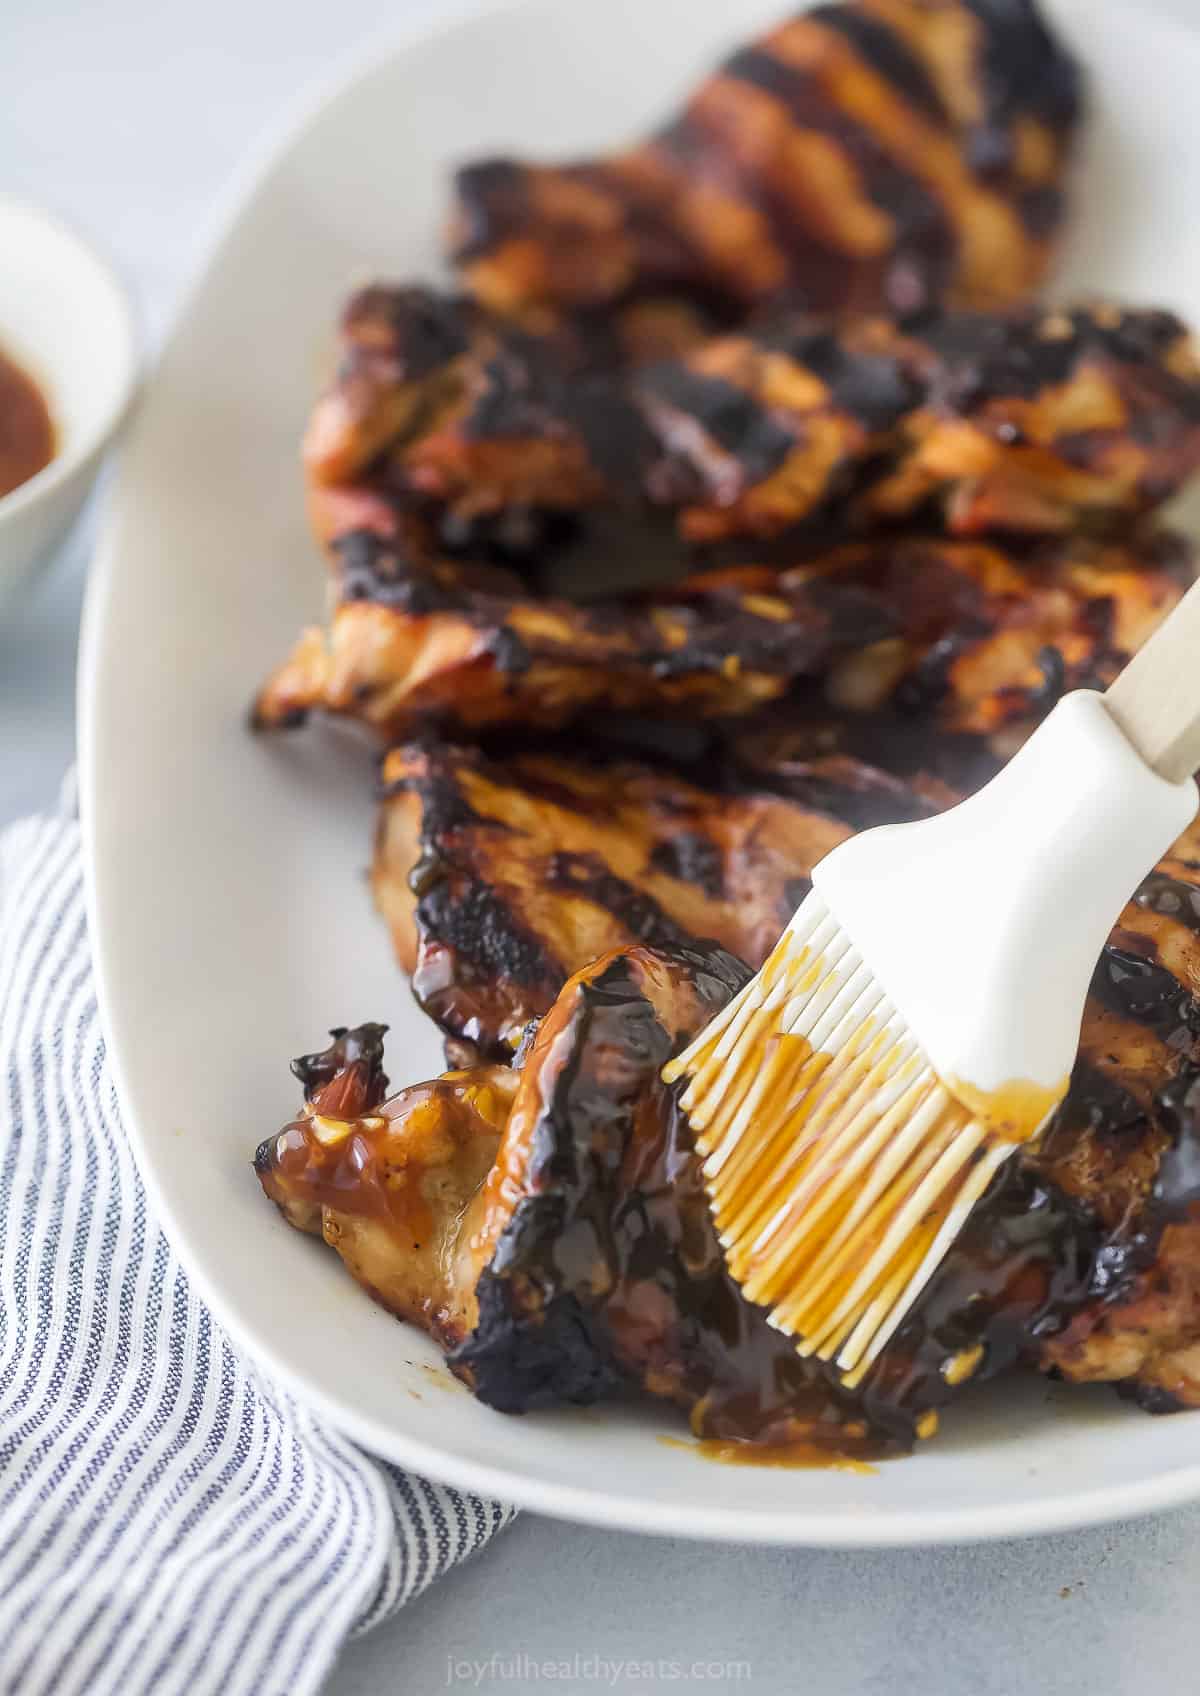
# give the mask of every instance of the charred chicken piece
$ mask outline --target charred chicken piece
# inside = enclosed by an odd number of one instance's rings
[[[649,503],[678,534],[675,569],[685,569],[690,545],[781,542],[794,560],[799,536],[881,529],[927,514],[952,533],[1041,533],[1126,524],[1175,493],[1200,462],[1200,369],[1190,337],[1174,315],[1105,305],[1004,314],[937,313],[904,323],[878,317],[831,323],[789,311],[634,369],[594,327],[554,324],[534,332],[422,290],[373,288],[354,298],[345,312],[340,375],[314,411],[305,446],[312,523],[325,544],[363,527],[388,534],[415,502],[435,513],[447,540],[496,535],[537,554],[548,516],[609,512],[622,517],[634,547]]]
[[[482,1068],[470,1075],[454,1073],[386,1100],[388,1081],[383,1071],[383,1025],[366,1025],[351,1031],[335,1029],[330,1048],[292,1063],[306,1095],[302,1115],[257,1150],[256,1166],[264,1187],[291,1225],[303,1232],[325,1236],[353,1274],[388,1310],[428,1331],[445,1346],[453,1346],[474,1323],[474,1268],[458,1264],[461,1222],[490,1175],[502,1131],[519,1079],[509,1067]]]
[[[664,1061],[745,982],[746,969],[713,944],[659,953],[635,946],[597,961],[567,982],[517,1070],[490,1066],[451,1074],[383,1101],[370,1060],[360,1054],[336,1071],[345,1103],[358,1096],[361,1109],[332,1119],[317,1094],[298,1119],[258,1148],[255,1164],[264,1189],[294,1226],[324,1235],[355,1277],[391,1310],[427,1329],[448,1353],[450,1366],[488,1404],[507,1412],[598,1400],[635,1384],[688,1410],[698,1434],[833,1443],[843,1452],[871,1438],[906,1447],[926,1409],[910,1402],[928,1387],[903,1378],[880,1393],[853,1399],[800,1357],[730,1282],[712,1229],[687,1128],[659,1076]],[[344,1036],[327,1058],[337,1068]]]
[[[1135,551],[1067,540],[1020,556],[986,545],[907,538],[838,548],[792,570],[750,567],[695,574],[648,594],[586,604],[536,596],[513,575],[452,561],[415,559],[401,541],[356,530],[338,547],[340,596],[329,631],[311,628],[258,696],[254,723],[263,728],[296,724],[312,709],[360,720],[387,740],[398,740],[431,722],[473,732],[488,726],[559,726],[597,709],[698,719],[740,716],[784,695],[801,677],[825,676],[826,700],[835,707],[875,711],[896,701],[934,716],[945,729],[989,734],[1005,723],[1036,719],[1065,687],[1105,683],[1177,600],[1186,580],[1187,550],[1167,539],[1144,540]]]
[[[259,729],[296,724],[312,709],[358,719],[391,741],[430,721],[471,729],[498,724],[560,725],[590,709],[663,712],[700,718],[741,713],[782,694],[796,677],[824,671],[834,654],[880,641],[894,629],[891,614],[847,577],[798,574],[785,584],[768,568],[695,574],[650,595],[581,604],[558,598],[538,599],[512,575],[451,560],[409,562],[401,549],[367,532],[357,530],[339,542],[341,598],[328,633],[312,627],[262,690],[253,714]]]
[[[606,320],[538,314],[499,320],[465,299],[440,296],[427,288],[374,285],[351,297],[342,315],[337,378],[314,410],[303,446],[314,525],[323,537],[338,525],[336,492],[360,483],[369,471],[372,487],[423,498],[464,520],[503,510],[532,508],[578,510],[639,481],[641,424],[617,376],[630,361],[682,354],[700,338],[705,319],[684,304],[647,302]]]
[[[509,1058],[532,1020],[547,1012],[568,975],[613,948],[639,943],[663,949],[710,937],[757,969],[807,892],[810,867],[855,828],[931,815],[992,775],[1002,761],[985,738],[930,733],[882,747],[880,721],[788,711],[703,740],[686,759],[639,748],[639,759],[593,741],[489,756],[477,747],[411,742],[386,754],[372,874],[373,895],[418,1002],[443,1032],[453,1055]],[[871,761],[885,751],[891,770]]]
[[[1021,299],[1040,282],[1062,221],[1064,172],[1081,104],[1078,71],[1042,22],[1031,0],[854,0],[816,6],[734,53],[694,92],[679,116],[644,145],[608,158],[554,168],[493,158],[460,171],[449,245],[469,289],[501,312],[541,302],[600,305],[649,291],[678,290],[750,306],[795,289],[816,310],[911,310],[944,298],[961,304],[990,305]]]
[[[471,748],[411,745],[390,751],[383,766],[384,794],[373,871],[374,895],[419,1002],[450,1038],[471,1043],[486,1055],[507,1056],[518,1046],[530,1020],[548,1012],[568,975],[614,948],[641,943],[664,949],[711,937],[754,966],[760,965],[807,888],[808,869],[850,832],[835,817],[765,793],[719,794],[660,769],[628,761],[589,764],[578,757],[531,754],[494,762]]]
[[[929,748],[929,734],[993,738],[1005,733],[1011,750],[1065,692],[1076,688],[1105,688],[1181,598],[1195,575],[1195,550],[1179,536],[1161,531],[1118,546],[1071,537],[1016,551],[987,543],[908,537],[847,546],[823,558],[816,568],[893,608],[902,633],[834,660],[821,685],[826,703],[839,711],[914,719]]]
[[[900,325],[878,318],[831,327],[788,313],[758,328],[709,341],[682,359],[650,367],[634,379],[640,405],[663,452],[647,474],[652,494],[679,507],[683,536],[700,543],[747,535],[768,539],[821,517],[832,498],[841,502],[850,529],[880,528],[930,511],[951,535],[1003,531],[1039,534],[1115,526],[1145,514],[1175,493],[1200,465],[1200,363],[1186,327],[1171,313],[1098,304],[1049,311],[1031,308],[1001,315],[960,312],[934,314]]]
[[[1200,826],[1194,824],[1142,885],[1115,927],[1093,979],[1074,1084],[1039,1157],[1039,1167],[1063,1193],[1086,1204],[1100,1222],[1106,1240],[1089,1279],[1088,1299],[1067,1326],[1046,1339],[1040,1356],[1043,1366],[1075,1381],[1113,1381],[1151,1412],[1200,1405],[1200,998]]]
[[[822,1370],[804,1363],[728,1280],[710,1224],[686,1125],[659,1079],[662,1063],[744,980],[744,970],[714,945],[611,953],[570,979],[516,1065],[453,1073],[384,1102],[371,1033],[344,1035],[302,1074],[320,1079],[303,1116],[257,1151],[260,1180],[294,1225],[323,1233],[359,1280],[395,1311],[430,1329],[479,1396],[505,1412],[602,1397],[632,1381],[689,1409],[696,1432],[769,1441],[905,1442],[932,1430],[929,1413],[963,1387],[1024,1361],[1073,1379],[1110,1381],[1154,1411],[1200,1403],[1200,1161],[1200,1007],[1191,990],[1200,979],[1200,844],[1193,831],[1147,881],[1124,914],[1098,966],[1072,1088],[1041,1148],[1016,1157],[991,1188],[907,1321],[854,1399],[831,1387]]]
[[[1022,1359],[1073,1380],[1110,1381],[1154,1411],[1200,1403],[1200,1003],[1200,829],[1194,827],[1140,889],[1121,917],[1097,967],[1071,1089],[1040,1148],[1016,1158],[999,1178],[867,1385],[873,1424],[883,1408],[929,1408],[958,1383],[996,1373]],[[558,923],[544,906],[540,923],[561,939],[570,937],[574,909],[566,895]],[[772,871],[766,857],[756,868],[756,883],[784,887],[788,867]],[[552,1014],[543,1025],[538,1047],[548,1048]],[[592,945],[580,927],[581,950]],[[497,900],[509,887],[498,879]]]

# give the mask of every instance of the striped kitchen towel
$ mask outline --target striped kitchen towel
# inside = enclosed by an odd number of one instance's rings
[[[0,1692],[59,1696],[157,1693],[294,1696],[317,1690],[344,1640],[399,1607],[505,1525],[511,1510],[411,1476],[371,1458],[285,1396],[235,1353],[197,1297],[151,1212],[124,1137],[98,1018],[90,965],[72,785],[57,815],[16,824],[0,837],[0,1155]]]

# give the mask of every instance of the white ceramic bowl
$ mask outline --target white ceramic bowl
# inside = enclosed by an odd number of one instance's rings
[[[116,277],[80,238],[48,214],[22,201],[0,197],[0,347],[37,382],[48,402],[56,433],[56,455],[42,471],[0,499],[0,605],[6,600],[59,539],[77,513],[98,470],[100,459],[127,411],[137,372],[137,341],[128,297]]]

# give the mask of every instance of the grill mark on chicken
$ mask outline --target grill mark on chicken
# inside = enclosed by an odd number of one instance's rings
[[[1178,878],[1154,872],[1143,882],[1134,898],[1137,906],[1176,920],[1193,931],[1200,932],[1200,890]]]
[[[833,497],[841,498],[840,523],[852,530],[891,524],[933,508],[950,533],[1065,531],[1081,523],[1096,529],[1139,517],[1177,490],[1200,462],[1200,369],[1188,331],[1173,314],[1094,305],[1048,312],[1033,308],[1005,314],[934,313],[899,325],[873,318],[830,329],[794,314],[703,344],[680,360],[638,372],[633,387],[660,450],[646,477],[652,495],[680,506],[679,523],[685,537],[707,543],[749,535],[770,538],[817,520]]]
[[[1079,109],[1078,73],[1026,0],[919,5],[910,0],[861,0],[856,4],[819,6],[735,52],[648,143],[611,158],[557,167],[488,159],[459,172],[450,247],[470,290],[501,311],[538,302],[600,304],[667,287],[751,305],[795,288],[819,309],[917,308],[947,294],[965,304],[1013,300],[1033,289],[1046,265],[1062,210],[1061,182]]]
[[[986,153],[991,170],[1011,167],[1011,124],[1023,106],[1055,128],[1069,128],[1081,117],[1081,85],[1077,70],[1062,52],[1031,0],[965,0],[968,7],[986,27],[983,42],[983,91],[986,123],[976,135],[976,152]]]
[[[895,242],[890,286],[885,284],[889,301],[903,308],[942,298],[950,285],[955,257],[955,233],[947,207],[924,181],[890,152],[885,141],[866,124],[852,120],[831,100],[829,91],[815,80],[808,65],[792,65],[759,46],[737,50],[724,64],[720,75],[743,83],[778,102],[794,129],[825,137],[850,164],[867,197],[903,235]],[[758,201],[766,208],[778,247],[786,254],[799,231],[793,197],[758,185]],[[807,281],[811,239],[799,243],[797,275]],[[898,294],[898,279],[923,274],[919,291]],[[693,123],[701,119],[704,99],[697,99]],[[829,30],[828,16],[814,20]],[[717,145],[724,139],[718,130]]]
[[[836,3],[815,5],[808,15],[824,28],[845,36],[857,56],[913,106],[938,123],[946,122],[950,117],[935,83],[918,57],[882,19],[872,16],[865,8]]]
[[[772,756],[746,760],[736,746],[701,759],[691,780],[666,768],[602,758],[586,764],[579,748],[490,759],[473,750],[412,744],[388,754],[372,881],[376,899],[418,1000],[451,1040],[472,1042],[487,1056],[511,1054],[530,1020],[546,1012],[566,977],[588,959],[637,941],[668,946],[712,936],[757,968],[806,891],[809,867],[848,833],[849,822],[866,807],[885,819],[920,816],[935,809],[918,789],[843,755],[811,751],[804,763],[788,762],[774,794]],[[728,785],[723,793],[711,786],[718,773]]]
[[[742,716],[784,696],[806,677],[819,677],[830,707],[868,714],[886,710],[936,722],[941,730],[989,736],[1004,726],[1029,727],[1070,687],[1105,686],[1181,595],[1190,552],[1171,536],[1143,537],[1129,548],[1072,540],[1021,552],[914,536],[836,548],[790,570],[748,567],[694,575],[646,594],[580,604],[534,596],[514,574],[465,562],[414,557],[403,538],[354,531],[336,544],[343,592],[328,633],[311,628],[258,696],[253,719],[258,728],[294,727],[312,709],[356,719],[390,742],[434,723],[474,732],[490,726],[563,726],[597,708],[693,721]]]
[[[1173,314],[1098,306],[1004,314],[940,313],[899,322],[877,317],[830,324],[789,310],[740,331],[695,342],[677,356],[628,369],[592,364],[594,333],[554,322],[534,331],[498,321],[463,303],[439,302],[424,291],[374,287],[351,302],[344,317],[341,375],[313,412],[305,447],[311,517],[319,537],[330,547],[357,530],[415,526],[414,503],[433,516],[445,537],[472,548],[495,540],[517,563],[552,552],[554,523],[608,522],[608,552],[646,551],[652,532],[676,576],[696,562],[688,547],[774,546],[792,564],[805,538],[878,530],[929,512],[954,533],[1040,533],[1126,524],[1168,498],[1200,462],[1200,368],[1189,336]]]
[[[587,960],[636,941],[671,947],[711,937],[757,965],[765,958],[792,909],[796,887],[811,865],[848,833],[836,818],[759,790],[719,797],[669,771],[624,761],[587,764],[575,758],[534,753],[495,762],[472,749],[411,745],[389,753],[371,884],[418,1001],[451,1039],[472,1042],[484,1055],[509,1056],[531,1020],[547,1012],[567,977]],[[474,928],[476,904],[491,905],[484,958]]]
[[[686,1123],[659,1079],[663,1062],[743,981],[742,968],[712,948],[655,953],[637,948],[597,961],[568,983],[521,1061],[517,1080],[489,1119],[493,1164],[464,1209],[462,1183],[449,1182],[456,1236],[440,1255],[454,1275],[422,1317],[481,1398],[508,1412],[609,1395],[630,1379],[689,1408],[697,1432],[770,1441],[872,1435],[904,1445],[925,1413],[953,1397],[961,1381],[953,1363],[974,1356],[976,1381],[1032,1357],[1069,1373],[1103,1376],[1088,1349],[1141,1346],[1135,1316],[1166,1303],[1174,1281],[1190,1279],[1191,1228],[1128,1217],[1107,1225],[1079,1181],[1081,1169],[1097,1178],[1088,1145],[1135,1140],[1135,1163],[1147,1138],[1126,1097],[1081,1063],[1046,1151],[1017,1157],[990,1188],[914,1311],[854,1398],[832,1386],[825,1368],[802,1361],[728,1279],[711,1224]],[[365,1126],[352,1126],[354,1168],[366,1170],[367,1199],[327,1181],[328,1152],[299,1120],[261,1148],[256,1161],[265,1188],[301,1228],[322,1229],[353,1272],[389,1301],[389,1281],[364,1264],[356,1214],[378,1214],[380,1174],[404,1173],[399,1221],[379,1254],[384,1261],[411,1232],[412,1189],[427,1145],[445,1152],[447,1135],[431,1136],[468,1088],[486,1093],[500,1071],[484,1067],[405,1092]],[[1182,1379],[1169,1351],[1140,1390],[1152,1407],[1177,1400]],[[407,1289],[391,1292],[390,1304],[409,1316],[420,1306]],[[1182,1317],[1185,1337],[1200,1317],[1194,1304]]]
[[[384,1305],[428,1329],[447,1351],[450,1365],[488,1404],[509,1412],[598,1400],[634,1383],[687,1409],[698,1434],[834,1441],[845,1450],[869,1436],[862,1408],[819,1367],[805,1363],[729,1280],[710,1220],[687,1125],[659,1076],[664,1060],[745,982],[745,968],[712,945],[658,954],[639,947],[598,960],[568,984],[515,1071],[489,1066],[414,1087],[385,1102],[364,1081],[342,1085],[343,1120],[331,1120],[319,1094],[280,1135],[263,1141],[254,1160],[263,1188],[297,1227],[321,1234]],[[904,1378],[873,1400],[870,1421],[889,1445],[908,1446],[921,1410],[903,1399],[926,1388]]]
[[[312,709],[360,720],[390,741],[428,723],[451,722],[472,730],[488,724],[531,724],[555,727],[591,708],[700,717],[736,714],[782,695],[796,677],[823,671],[833,653],[880,641],[893,632],[892,614],[851,581],[796,576],[784,584],[769,570],[694,575],[676,588],[647,596],[579,604],[555,598],[538,599],[450,560],[407,570],[378,538],[359,538],[354,543],[353,596],[336,606],[328,633],[313,626],[260,692],[251,719],[256,728],[293,727]],[[361,562],[368,549],[380,550],[389,563],[376,569],[385,585],[381,599],[358,598],[365,583]]]
[[[569,895],[577,895],[610,913],[638,943],[660,950],[687,946],[697,940],[668,916],[659,902],[626,880],[612,873],[600,856],[595,854],[562,852],[553,854],[548,862],[546,880],[548,888]]]
[[[725,893],[725,881],[721,855],[710,840],[699,832],[683,831],[670,840],[658,843],[651,853],[650,862],[655,868],[680,881],[696,884],[707,895],[719,900]]]
[[[901,1334],[889,1373],[915,1374],[923,1389],[912,1404],[929,1402],[928,1382],[948,1345],[964,1350],[980,1337],[961,1316],[970,1291],[983,1292],[976,1317],[987,1319],[986,1353],[976,1376],[1002,1370],[1020,1356],[1072,1378],[1114,1379],[1156,1408],[1200,1399],[1200,1372],[1184,1357],[1200,1330],[1200,1011],[1188,985],[1200,980],[1200,935],[1177,890],[1200,891],[1200,859],[1192,834],[1178,845],[1128,905],[1097,967],[1070,1093],[1039,1151],[1023,1159],[992,1195],[931,1289],[918,1332]],[[753,887],[760,896],[770,887],[779,925],[805,890],[804,880],[788,881],[792,826],[754,870]],[[581,934],[572,958],[573,915],[564,903],[557,931],[559,972],[582,963],[595,946]],[[706,806],[713,822],[726,816],[732,797],[712,792],[705,803],[693,784],[687,824],[695,836],[698,807]],[[607,792],[596,771],[578,767],[598,813],[627,783],[619,776]],[[501,816],[520,808],[523,778],[514,770],[493,798]],[[376,862],[376,891],[403,876],[403,852],[393,840],[391,860]],[[545,774],[562,800],[576,779],[544,759]],[[548,822],[541,854],[552,857],[564,826],[558,815]],[[553,902],[569,902],[569,891],[549,888],[541,922],[554,928]],[[656,860],[645,854],[643,872],[622,872],[622,884],[645,887]],[[698,936],[696,912],[685,904],[674,921]],[[745,916],[734,884],[720,903],[733,916]],[[513,886],[496,861],[490,870],[476,860],[479,873]],[[460,834],[448,851],[459,865],[469,837]],[[618,826],[628,841],[639,829],[627,815]],[[741,949],[757,965],[762,937]],[[1164,913],[1159,896],[1166,887],[1173,896]]]

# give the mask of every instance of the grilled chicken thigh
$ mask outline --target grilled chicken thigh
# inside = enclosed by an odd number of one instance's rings
[[[685,1123],[658,1074],[672,1052],[711,1017],[746,979],[745,968],[714,944],[662,953],[638,947],[605,956],[569,980],[516,1071],[495,1066],[454,1073],[384,1100],[376,1027],[336,1035],[332,1049],[298,1064],[310,1097],[302,1115],[257,1150],[256,1166],[264,1189],[297,1228],[324,1235],[355,1277],[391,1310],[429,1330],[479,1397],[503,1411],[518,1412],[566,1402],[591,1403],[635,1384],[688,1409],[697,1432],[714,1435],[752,1435],[761,1441],[834,1440],[844,1449],[873,1435],[906,1446],[929,1409],[920,1400],[939,1385],[880,1374],[867,1395],[853,1398],[811,1365],[744,1300],[723,1267]]]
[[[664,1062],[744,980],[744,969],[716,944],[691,941],[665,900],[703,925],[715,880],[731,857],[715,797],[702,854],[696,792],[669,872],[643,850],[641,871],[597,831],[587,874],[595,887],[608,854],[621,866],[625,916],[649,938],[590,962],[597,940],[593,904],[637,934],[603,893],[542,885],[535,922],[558,951],[542,954],[539,998],[558,972],[567,979],[513,1069],[474,1067],[404,1092],[385,1105],[372,1036],[340,1037],[328,1055],[300,1064],[311,1107],[256,1156],[263,1187],[301,1229],[322,1231],[356,1276],[397,1313],[426,1325],[485,1401],[516,1411],[561,1400],[593,1400],[632,1380],[691,1409],[694,1429],[767,1441],[864,1432],[898,1443],[931,1430],[927,1415],[966,1381],[993,1375],[1021,1358],[1067,1378],[1113,1381],[1153,1410],[1200,1402],[1200,830],[1193,830],[1144,884],[1121,918],[1098,964],[1071,1089],[1040,1147],[1019,1155],[996,1181],[911,1315],[854,1398],[804,1362],[727,1279],[707,1214],[686,1126],[658,1076]],[[754,887],[780,893],[804,869],[759,837]],[[522,849],[505,862],[497,832],[492,900],[521,906]],[[768,906],[746,915],[747,952],[762,952]],[[519,951],[491,962],[493,977],[522,969]],[[448,983],[462,959],[445,948],[438,963]],[[728,891],[726,936],[742,910],[736,889]]]
[[[1027,308],[1003,314],[937,312],[903,320],[871,316],[832,322],[782,310],[734,332],[698,340],[680,333],[675,356],[633,366],[600,343],[597,329],[550,318],[537,331],[421,289],[374,287],[353,298],[345,311],[338,378],[314,410],[304,449],[314,526],[326,543],[364,524],[390,528],[394,503],[422,503],[440,514],[452,534],[499,516],[516,533],[536,515],[656,505],[677,521],[681,543],[771,539],[820,525],[854,533],[933,513],[951,533],[1063,531],[1081,522],[1093,529],[1138,517],[1170,497],[1200,462],[1200,365],[1186,328],[1170,313],[1097,304],[1070,309]]]
[[[805,889],[808,869],[850,832],[834,817],[767,793],[718,794],[664,770],[628,761],[600,763],[536,753],[493,762],[470,748],[412,745],[389,752],[383,770],[386,797],[381,812],[373,874],[374,894],[419,1002],[449,1037],[468,1040],[488,1055],[511,1056],[531,1019],[547,1012],[568,976],[593,958],[636,942],[664,948],[711,937],[756,967],[764,960]]]
[[[988,307],[1022,298],[1040,282],[1062,221],[1064,173],[1081,104],[1078,72],[1028,0],[853,0],[815,6],[734,53],[694,92],[677,118],[639,147],[595,161],[547,167],[497,157],[460,171],[449,245],[466,284],[483,301],[502,312],[541,303],[598,306],[669,289],[750,307],[793,289],[813,309],[908,311],[942,299]]]
[[[595,711],[657,713],[691,721],[740,715],[781,697],[801,678],[823,677],[826,697],[836,707],[876,709],[897,698],[929,704],[945,728],[986,733],[1044,709],[1067,687],[1106,683],[1175,603],[1187,581],[1188,549],[1169,537],[1144,538],[1129,548],[1071,540],[1015,553],[987,545],[915,537],[844,546],[787,571],[755,566],[693,574],[655,591],[580,604],[535,596],[519,578],[498,568],[413,556],[403,541],[356,530],[340,541],[335,566],[338,600],[328,632],[312,627],[260,693],[254,713],[259,728],[294,725],[313,709],[359,720],[390,742],[427,725],[451,726],[459,734],[502,725],[554,728]]]
[[[360,584],[370,570],[374,586],[367,597],[343,599],[334,611],[330,630],[311,629],[261,692],[254,714],[258,728],[294,724],[312,708],[361,720],[389,740],[431,721],[472,729],[499,724],[559,725],[591,710],[664,712],[700,718],[741,713],[782,694],[796,677],[824,671],[833,655],[884,639],[895,628],[892,616],[848,577],[796,574],[785,581],[764,569],[696,574],[651,596],[578,604],[559,598],[539,599],[506,574],[439,560],[406,572],[379,540],[359,533],[345,541],[347,568]]]

